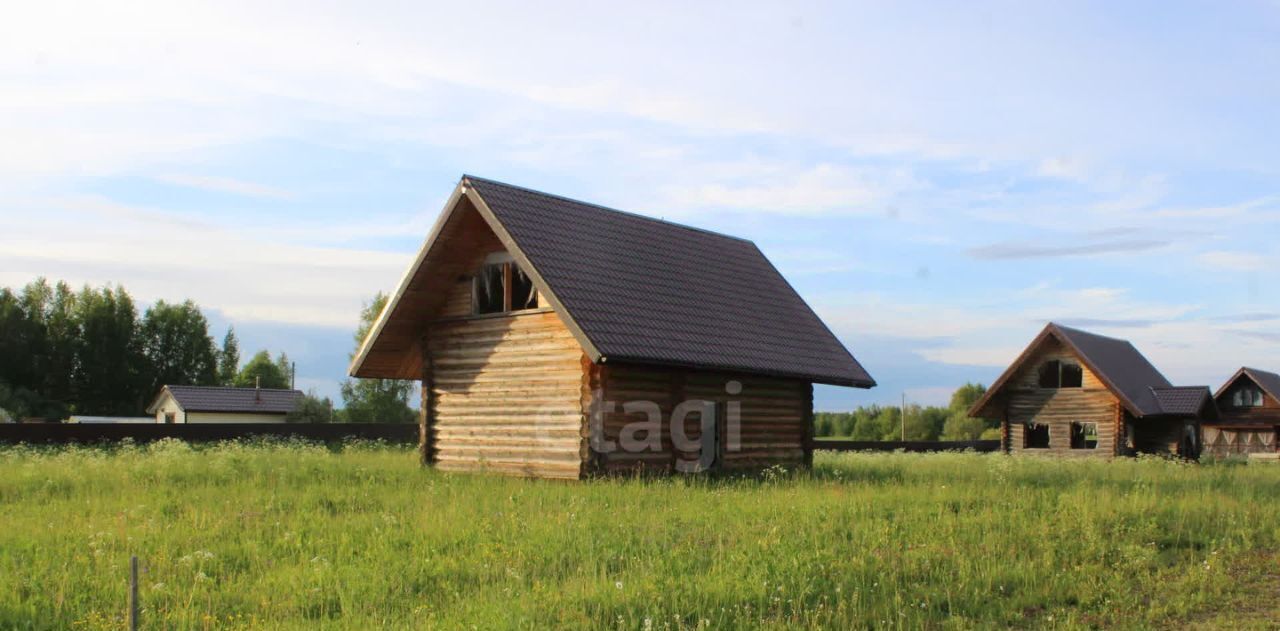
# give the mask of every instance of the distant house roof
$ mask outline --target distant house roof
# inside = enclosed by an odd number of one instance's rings
[[[464,176],[437,226],[443,225],[463,197],[468,198],[568,325],[593,362],[625,362],[681,366],[797,378],[815,382],[869,388],[876,382],[751,241],[470,176]],[[383,366],[404,365],[394,359],[409,347],[411,316],[400,316],[397,305],[434,246],[439,227],[424,246],[350,367],[353,376],[406,378]]]
[[[301,391],[285,389],[248,388],[199,386],[165,385],[146,411],[154,414],[166,393],[172,395],[182,409],[187,412],[208,412],[285,414],[291,412],[304,395]]]
[[[1208,388],[1175,387],[1128,341],[1095,334],[1050,322],[1046,327],[971,409],[971,414],[976,415],[1031,356],[1044,340],[1050,337],[1056,338],[1073,351],[1081,360],[1135,417],[1171,415],[1195,415],[1199,410],[1188,412],[1192,399],[1208,393]]]
[[[1262,389],[1265,393],[1276,401],[1280,401],[1280,374],[1247,367],[1242,367],[1226,382],[1219,389],[1215,395],[1215,399],[1221,396],[1242,377],[1247,377]]]

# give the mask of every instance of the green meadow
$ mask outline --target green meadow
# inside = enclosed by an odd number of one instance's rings
[[[142,629],[602,628],[645,629],[822,628],[1274,628],[1280,600],[1280,467],[1223,463],[1192,465],[1155,459],[1085,462],[970,454],[819,454],[813,469],[734,478],[629,478],[570,483],[442,473],[418,467],[412,450],[367,443],[334,448],[293,443],[224,444],[200,447],[165,441],[145,448],[0,448],[0,629],[121,629],[126,623],[129,557],[140,557]]]

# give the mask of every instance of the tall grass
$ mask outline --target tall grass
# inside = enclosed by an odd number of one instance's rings
[[[122,628],[130,554],[141,557],[143,620],[149,628],[535,628],[568,627],[667,628],[912,628],[1158,626],[1213,608],[1247,584],[1244,561],[1280,543],[1280,468],[1194,465],[1154,460],[1103,462],[1059,461],[989,455],[820,455],[812,472],[771,471],[760,477],[732,479],[628,479],[570,483],[444,474],[419,468],[410,450],[365,444],[334,450],[297,443],[229,444],[198,448],[166,441],[145,448],[89,449],[0,448],[0,628]]]

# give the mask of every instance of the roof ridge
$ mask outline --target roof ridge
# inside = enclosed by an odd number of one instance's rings
[[[162,387],[169,388],[180,388],[210,390],[256,390],[276,392],[290,392],[301,391],[296,388],[261,388],[253,386],[212,386],[179,384],[166,384]]]
[[[1050,325],[1060,330],[1064,330],[1073,333],[1077,333],[1093,337],[1132,345],[1130,340],[1123,338],[1109,336],[1096,333],[1079,328],[1066,325],[1051,321]]]
[[[463,180],[474,180],[520,190],[526,192],[594,208],[600,210],[628,216],[673,227],[702,233],[727,239],[754,244],[752,240],[708,229],[671,221],[634,212],[623,210],[539,190],[482,177],[467,174],[463,174]]]
[[[1258,373],[1275,376],[1280,376],[1280,373],[1275,372],[1256,368],[1248,366],[1243,366],[1240,370],[1247,372],[1254,373]]]

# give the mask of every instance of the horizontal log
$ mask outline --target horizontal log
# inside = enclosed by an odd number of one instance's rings
[[[580,437],[574,436],[567,438],[533,438],[498,436],[493,435],[483,436],[460,436],[449,434],[439,434],[435,445],[438,450],[458,453],[473,449],[478,452],[493,451],[515,454],[556,454],[569,453],[579,457],[583,455]]]
[[[488,416],[471,416],[463,415],[437,416],[435,426],[469,426],[476,427],[486,425],[516,427],[544,427],[553,428],[576,427],[581,426],[583,418],[579,415],[567,415],[538,417],[506,415]]]
[[[542,448],[537,450],[515,449],[498,446],[493,447],[445,445],[438,445],[437,458],[442,461],[461,461],[465,460],[499,462],[520,462],[537,463],[580,464],[583,455],[579,448],[563,449]]]
[[[576,382],[567,380],[559,382],[552,381],[533,384],[513,384],[507,385],[496,382],[484,384],[473,384],[469,387],[461,384],[452,384],[446,388],[434,388],[432,392],[441,397],[491,397],[495,400],[526,398],[537,398],[552,394],[563,399],[581,399],[581,388]]]
[[[540,361],[546,358],[554,358],[567,357],[577,361],[581,360],[581,352],[578,348],[565,345],[551,344],[495,346],[469,346],[450,349],[439,349],[430,351],[435,361],[448,360],[473,360],[479,358],[490,358],[501,357],[514,359],[518,358],[528,361]]]
[[[436,467],[443,471],[466,473],[492,473],[526,477],[532,477],[562,479],[578,479],[581,474],[581,463],[567,464],[563,463],[521,462],[483,462],[472,460],[446,460],[436,462]]]
[[[564,325],[560,320],[558,315],[552,312],[535,313],[502,317],[489,317],[464,320],[443,321],[432,323],[429,328],[429,332],[435,337],[449,336],[479,332],[507,331],[545,329],[563,329]]]
[[[515,427],[496,425],[466,425],[460,426],[446,425],[444,426],[435,426],[433,432],[437,436],[443,438],[483,438],[496,436],[510,438],[558,440],[575,440],[586,436],[587,432],[584,427],[561,426],[551,427]]]
[[[573,383],[582,378],[581,368],[577,366],[571,368],[565,366],[552,368],[524,367],[515,367],[507,369],[480,370],[476,369],[458,370],[435,370],[433,381],[437,386],[462,387],[470,387],[474,385],[524,383],[530,384],[541,383],[557,383],[564,382]]]
[[[500,331],[451,332],[447,333],[442,331],[435,332],[438,337],[428,336],[430,348],[447,348],[455,346],[479,345],[490,345],[506,343],[560,341],[576,343],[576,338],[567,330],[549,327],[544,329],[504,330]]]
[[[538,406],[494,405],[485,405],[479,402],[471,404],[465,404],[437,402],[434,411],[441,418],[447,417],[460,418],[480,416],[497,416],[516,417],[533,419],[544,418],[562,418],[572,416],[581,417],[581,411],[576,403]]]
[[[548,405],[569,406],[576,411],[581,409],[580,397],[575,390],[567,389],[546,389],[548,390],[505,393],[473,393],[438,390],[434,391],[438,403],[446,405],[456,405],[465,406],[482,405],[486,406],[539,407]]]
[[[437,370],[462,370],[470,367],[474,370],[488,370],[504,368],[528,369],[535,367],[552,367],[567,370],[571,367],[580,369],[580,357],[574,352],[526,354],[518,353],[502,353],[494,354],[478,353],[472,356],[450,356],[433,358],[433,364]]]

